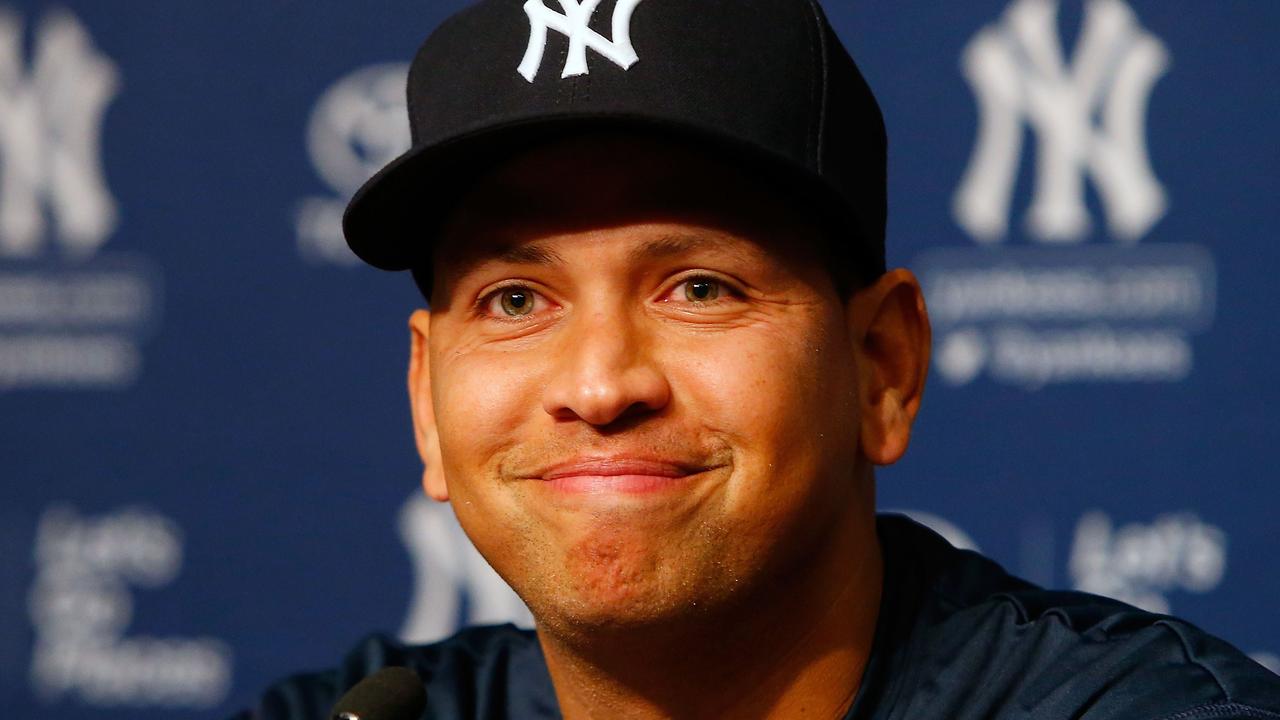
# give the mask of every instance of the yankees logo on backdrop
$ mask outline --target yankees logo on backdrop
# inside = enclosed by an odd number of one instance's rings
[[[0,0],[0,392],[21,389],[98,389],[127,387],[139,377],[142,364],[141,344],[159,317],[161,271],[143,252],[114,253],[103,249],[116,232],[121,210],[107,183],[103,165],[104,120],[122,85],[121,68],[96,45],[87,27],[67,9],[50,9],[32,26],[28,43],[27,20]],[[140,146],[123,155],[135,158]]]
[[[589,74],[586,49],[591,48],[624,70],[628,69],[639,60],[630,38],[630,25],[633,12],[642,0],[618,0],[612,16],[612,40],[607,39],[590,28],[590,22],[601,0],[558,0],[563,12],[558,13],[545,6],[544,0],[527,0],[523,7],[530,24],[530,34],[528,47],[517,71],[532,84],[540,70],[548,38],[548,30],[554,30],[569,38],[569,52],[560,78]]]
[[[104,114],[119,88],[119,75],[114,63],[95,49],[85,28],[67,11],[52,11],[38,28],[30,71],[23,70],[20,17],[0,6],[0,257],[31,257],[39,251],[45,231],[44,209],[47,204],[57,222],[58,236],[65,250],[80,256],[91,254],[105,242],[117,223],[117,208],[104,180],[98,151]]]
[[[1026,136],[1034,135],[1035,169],[1023,234],[1035,247],[939,248],[922,253],[911,262],[922,282],[937,340],[936,365],[942,378],[959,387],[982,377],[1032,390],[1061,383],[1181,382],[1195,367],[1191,335],[1209,329],[1214,317],[1217,281],[1213,254],[1201,244],[1139,243],[1169,211],[1169,196],[1153,170],[1147,146],[1148,106],[1156,85],[1171,67],[1170,47],[1143,26],[1126,0],[1082,0],[1084,17],[1074,50],[1066,50],[1059,31],[1059,0],[1010,0],[1000,19],[982,28],[964,48],[960,69],[974,92],[978,110],[976,146],[953,199],[954,220],[980,245],[999,246],[1008,240]],[[1095,234],[1086,190],[1093,184],[1106,225]],[[1091,234],[1111,242],[1089,244]]]
[[[1165,193],[1150,165],[1145,142],[1145,113],[1153,87],[1169,66],[1168,50],[1160,40],[1142,28],[1124,0],[1088,0],[1082,33],[1070,67],[1065,62],[1056,27],[1057,0],[1016,0],[1006,12],[1003,22],[980,32],[964,51],[963,70],[977,98],[980,111],[978,144],[955,199],[955,215],[960,225],[981,242],[996,242],[1005,236],[1021,149],[1023,119],[1035,131],[1038,141],[1036,184],[1028,224],[1031,236],[1043,242],[1072,242],[1082,240],[1090,225],[1084,197],[1084,175],[1090,175],[1099,190],[1112,236],[1122,241],[1136,242],[1164,215],[1167,205]]]

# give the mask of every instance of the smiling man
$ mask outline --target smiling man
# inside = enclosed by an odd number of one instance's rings
[[[353,250],[376,267],[411,270],[430,307],[413,313],[409,387],[427,494],[450,504],[480,552],[529,605],[538,629],[474,628],[437,644],[409,648],[379,636],[362,643],[339,670],[291,679],[269,690],[254,718],[319,718],[343,691],[382,666],[412,667],[428,692],[427,718],[464,718],[1280,718],[1276,679],[1234,649],[1186,624],[1097,597],[1040,590],[902,518],[875,516],[875,466],[893,463],[905,452],[924,387],[931,333],[919,286],[909,271],[885,269],[885,134],[877,102],[816,5],[808,0],[618,0],[613,6],[561,1],[562,15],[535,1],[485,0],[446,22],[420,49],[408,81],[414,148],[370,180],[347,209],[346,231]]]

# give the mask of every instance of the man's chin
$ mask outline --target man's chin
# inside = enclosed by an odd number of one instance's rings
[[[627,512],[617,515],[556,517],[555,522],[535,525],[536,531],[525,535],[519,555],[496,553],[494,566],[521,596],[541,627],[605,631],[648,628],[682,622],[706,612],[743,587],[725,577],[728,567],[737,565],[726,554],[725,534],[710,522],[691,523],[687,515],[663,515],[654,513],[642,518]]]
[[[532,581],[525,584],[532,592],[522,594],[540,626],[575,632],[621,632],[679,624],[708,609],[711,603],[707,573],[691,571],[679,562],[685,558],[633,546],[630,552],[617,545],[595,548],[567,558],[552,575],[553,582]]]
[[[565,638],[590,638],[596,641],[609,637],[634,636],[639,633],[651,633],[685,626],[697,618],[706,614],[707,604],[691,598],[677,598],[667,595],[634,593],[626,597],[605,597],[567,593],[556,597],[531,602],[530,607],[540,630]]]

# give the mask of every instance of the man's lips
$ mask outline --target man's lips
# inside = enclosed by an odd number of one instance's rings
[[[552,480],[577,476],[593,476],[602,477],[611,476],[642,475],[671,478],[681,477],[698,472],[704,469],[689,464],[670,461],[639,458],[613,457],[577,459],[549,467],[540,474],[543,480]]]
[[[679,480],[709,470],[706,466],[672,460],[616,456],[579,458],[550,466],[538,474],[538,478],[549,483],[556,491],[598,493],[604,492],[645,493],[672,488],[680,484]]]

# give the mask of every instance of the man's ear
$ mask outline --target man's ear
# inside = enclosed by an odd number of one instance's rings
[[[423,486],[427,495],[440,502],[448,501],[447,485],[445,480],[432,398],[428,347],[430,314],[425,310],[418,310],[410,317],[411,347],[408,375],[408,387],[411,405],[416,444],[424,465]]]
[[[877,465],[886,465],[896,462],[907,449],[913,422],[920,406],[930,357],[931,331],[923,296],[918,281],[912,273],[903,268],[885,273],[873,284],[857,292],[847,305],[846,311],[858,365],[860,416],[859,441],[864,456]]]

